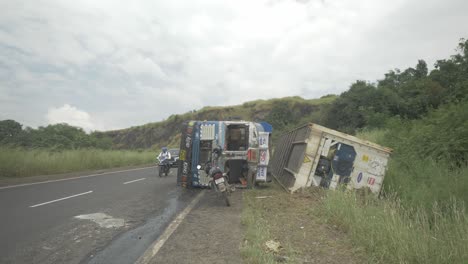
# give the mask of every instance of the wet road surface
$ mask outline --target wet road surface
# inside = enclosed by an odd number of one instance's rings
[[[159,178],[156,173],[157,167],[152,167],[119,172],[91,177],[71,179],[62,181],[0,189],[0,263],[133,263],[160,234],[168,224],[190,201],[194,194],[176,186],[176,169],[172,169],[170,176]]]

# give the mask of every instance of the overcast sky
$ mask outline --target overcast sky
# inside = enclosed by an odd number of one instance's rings
[[[166,1],[146,0],[131,1],[73,0],[50,1],[30,0],[0,0],[0,119],[14,119],[25,125],[36,126],[64,122],[91,130],[110,130],[159,121],[175,113],[180,113],[210,105],[233,105],[250,100],[299,95],[306,98],[316,98],[329,93],[339,94],[357,79],[375,81],[390,69],[414,66],[418,59],[424,59],[431,66],[435,61],[452,55],[459,39],[468,36],[468,1],[464,0],[381,0],[301,0],[233,1],[207,0]]]

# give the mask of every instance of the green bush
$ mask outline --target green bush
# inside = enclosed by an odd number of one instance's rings
[[[465,209],[468,202],[468,167],[467,163],[468,143],[468,102],[461,101],[456,104],[447,104],[432,110],[419,120],[405,120],[398,117],[383,118],[385,122],[378,125],[379,129],[363,129],[357,133],[358,137],[382,144],[394,149],[385,178],[383,192],[380,199],[370,196],[362,197],[353,192],[328,192],[322,203],[321,210],[328,221],[339,226],[348,233],[356,245],[364,247],[370,258],[369,263],[468,263],[468,219]]]
[[[388,192],[397,192],[404,203],[409,206],[421,206],[430,209],[435,201],[442,205],[453,197],[468,204],[468,171],[467,167],[468,139],[468,102],[452,105],[446,105],[436,110],[431,111],[427,116],[419,120],[405,121],[396,118],[390,119],[384,129],[370,130],[363,130],[356,136],[388,146],[394,149],[384,183],[384,189]]]
[[[337,225],[348,233],[355,244],[365,248],[370,258],[368,263],[468,263],[468,244],[465,240],[468,236],[468,218],[462,205],[454,200],[451,201],[449,206],[442,209],[435,203],[430,211],[418,207],[410,208],[404,206],[396,199],[379,200],[372,196],[360,196],[354,192],[329,191],[322,203],[321,211],[330,223]]]

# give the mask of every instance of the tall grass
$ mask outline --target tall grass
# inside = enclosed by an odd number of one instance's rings
[[[449,206],[442,209],[436,203],[430,211],[418,207],[410,208],[403,206],[397,199],[390,199],[378,200],[374,197],[362,197],[354,192],[329,191],[321,206],[322,211],[330,222],[346,230],[355,244],[364,247],[370,258],[368,263],[468,263],[468,219],[462,204],[452,200]]]
[[[273,253],[265,250],[265,242],[274,238],[270,234],[271,224],[264,214],[263,210],[259,209],[259,200],[255,198],[258,195],[270,195],[280,191],[278,186],[274,185],[272,189],[260,191],[258,190],[249,190],[249,192],[245,192],[243,196],[243,202],[244,204],[241,217],[241,222],[244,227],[244,242],[241,247],[241,253],[244,263],[276,263]]]
[[[405,205],[416,207],[421,206],[430,210],[434,203],[444,204],[452,198],[462,201],[468,206],[468,166],[461,164],[457,159],[437,159],[439,155],[421,155],[426,149],[428,144],[434,144],[434,140],[427,140],[427,144],[418,142],[418,138],[420,127],[416,125],[401,124],[397,124],[393,129],[387,129],[365,130],[358,133],[358,137],[395,148],[391,158],[384,182],[384,190],[388,193],[397,193]],[[461,137],[453,135],[454,141]],[[440,148],[445,147],[443,143],[439,143]],[[452,134],[448,130],[445,134]]]
[[[86,149],[73,150],[55,151],[40,149],[0,148],[0,176],[5,177],[20,177],[62,173],[91,170],[102,169],[125,166],[148,164],[154,161],[155,157],[154,153],[146,151],[126,151]]]
[[[434,142],[421,143],[418,136],[428,132],[419,123],[411,124],[400,123],[391,128],[362,131],[356,136],[395,148],[385,177],[383,195],[378,199],[373,196],[362,196],[353,192],[329,191],[322,203],[321,210],[329,221],[339,226],[348,233],[355,244],[364,247],[371,258],[369,263],[468,263],[468,217],[465,210],[468,203],[468,167],[460,163],[456,164],[449,159],[439,158],[438,152],[427,152],[428,144],[434,144]],[[454,140],[460,138],[454,135]],[[437,144],[442,147],[443,143]]]
[[[266,263],[276,263],[273,253],[265,251],[265,242],[272,239],[268,227],[268,222],[261,216],[259,212],[254,211],[255,207],[249,204],[246,205],[244,205],[244,209],[242,215],[242,223],[245,227],[244,236],[244,242],[241,248],[241,254],[245,263]]]
[[[384,184],[384,190],[391,193],[396,192],[406,206],[417,207],[423,207],[429,210],[432,208],[434,203],[444,206],[454,198],[468,205],[468,167],[455,167],[447,161],[435,161],[429,158],[425,160],[416,158],[410,159],[405,159],[400,157],[396,157],[389,163],[389,168],[386,174]]]

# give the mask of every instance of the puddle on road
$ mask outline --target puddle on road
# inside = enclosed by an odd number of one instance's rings
[[[160,235],[164,230],[164,229],[175,216],[187,203],[179,201],[180,196],[180,192],[171,192],[169,199],[165,201],[166,205],[165,208],[159,213],[146,220],[145,224],[128,231],[122,234],[116,239],[111,242],[107,247],[93,256],[92,254],[90,259],[83,260],[82,263],[112,263],[116,264],[123,263],[134,263],[146,250]]]
[[[125,223],[124,219],[114,218],[111,216],[104,213],[94,213],[92,214],[88,214],[75,216],[75,218],[79,219],[88,220],[92,221],[96,223],[101,227],[106,228],[117,228],[122,227],[126,224]]]

